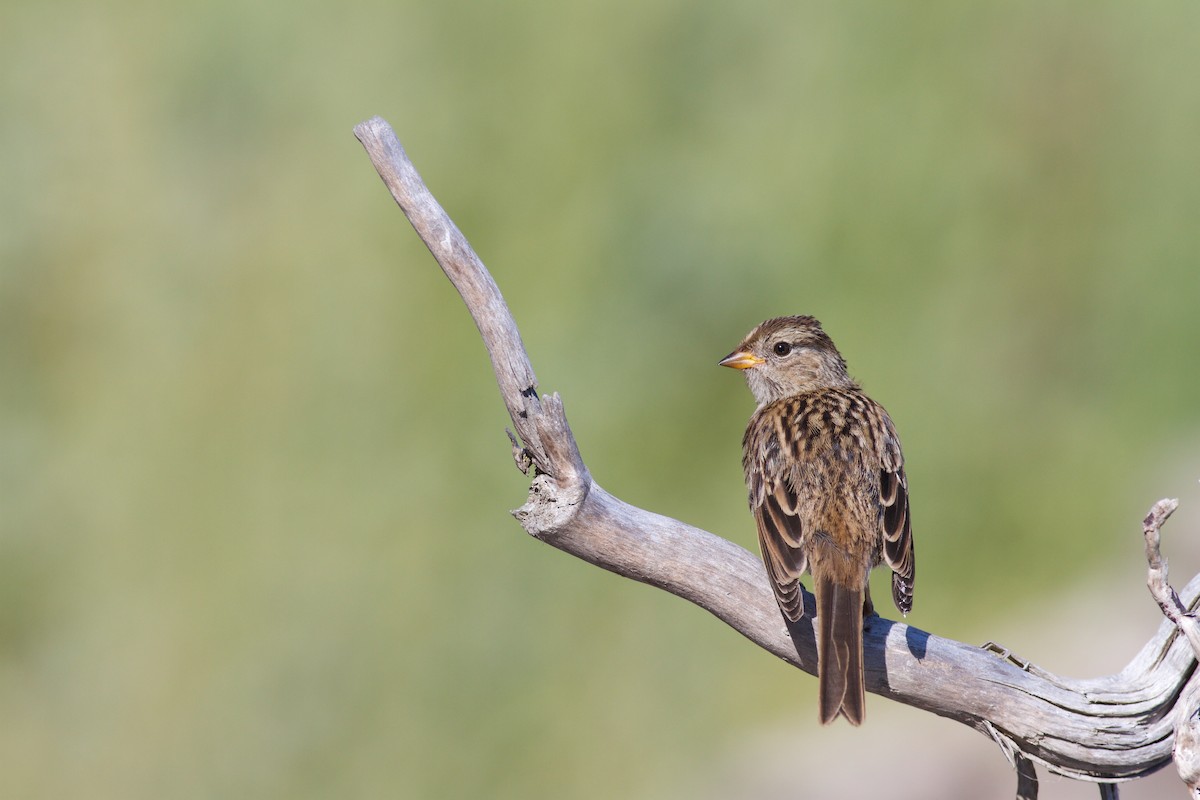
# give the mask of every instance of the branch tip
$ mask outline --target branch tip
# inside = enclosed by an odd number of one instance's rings
[[[1164,498],[1154,504],[1144,519],[1143,524],[1144,528],[1148,530],[1152,528],[1156,531],[1161,528],[1167,519],[1174,513],[1178,506],[1178,500],[1173,498]]]

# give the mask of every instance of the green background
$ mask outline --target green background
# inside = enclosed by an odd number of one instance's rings
[[[494,273],[520,325],[544,391],[560,391],[593,476],[619,497],[754,547],[740,473],[740,434],[753,405],[741,379],[714,364],[760,319],[789,312],[818,315],[867,390],[893,413],[907,454],[919,565],[913,625],[979,643],[1000,619],[1038,619],[1039,605],[1120,564],[1124,581],[1143,581],[1137,522],[1158,496],[1200,506],[1198,487],[1200,116],[1200,5],[1105,2],[507,2],[111,4],[18,1],[5,7],[0,48],[0,795],[17,798],[402,797],[576,798],[681,796],[723,753],[766,725],[815,730],[814,685],[694,607],[573,560],[527,537],[506,511],[522,504],[527,480],[512,467],[503,413],[478,336],[459,300],[381,186],[350,128],[375,113],[388,118],[431,187]]]

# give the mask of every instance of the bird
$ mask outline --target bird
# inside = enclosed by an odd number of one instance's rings
[[[865,717],[863,662],[863,620],[874,613],[867,582],[870,569],[884,562],[892,571],[892,596],[897,609],[906,616],[912,609],[915,566],[907,481],[899,438],[889,414],[848,375],[846,362],[817,319],[810,316],[786,316],[767,320],[750,331],[734,351],[717,363],[742,371],[757,404],[743,437],[743,468],[761,553],[776,600],[785,620],[794,624],[805,616],[800,576],[810,572],[815,596],[818,652],[818,720],[827,725],[841,715],[852,725],[860,725]]]

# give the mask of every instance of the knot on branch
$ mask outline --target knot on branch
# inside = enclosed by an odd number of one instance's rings
[[[579,483],[563,485],[549,475],[541,474],[535,477],[530,487],[528,499],[525,504],[511,512],[526,531],[536,538],[542,539],[567,526],[574,520],[588,493],[589,484]]]
[[[529,420],[532,440],[520,448],[510,432],[518,467],[533,465],[535,474],[526,503],[512,513],[531,535],[541,538],[565,526],[573,520],[590,490],[591,480],[567,421],[562,401],[556,392],[542,399],[536,412]]]

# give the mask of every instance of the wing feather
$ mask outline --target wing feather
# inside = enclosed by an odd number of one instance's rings
[[[880,501],[882,508],[883,560],[893,571],[892,587],[894,603],[902,613],[907,614],[912,608],[915,573],[915,559],[909,507],[908,485],[899,440],[890,417],[881,407],[876,406],[885,435],[880,443]]]
[[[773,425],[756,425],[752,423],[747,432],[745,464],[750,495],[750,503],[757,525],[761,553],[778,603],[786,618],[796,622],[805,616],[800,580],[807,568],[807,559],[802,546],[803,525],[800,516],[800,501],[788,469],[784,467],[777,427]]]

